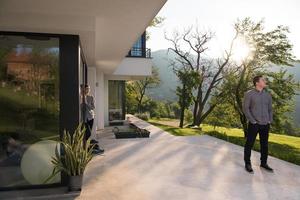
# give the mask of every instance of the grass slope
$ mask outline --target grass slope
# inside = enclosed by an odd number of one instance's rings
[[[40,140],[44,138],[49,139],[58,139],[58,129],[59,125],[58,120],[58,114],[53,114],[50,110],[44,109],[38,109],[38,98],[35,96],[31,96],[27,95],[25,91],[14,91],[14,87],[7,86],[5,87],[0,87],[0,144],[7,139],[7,137],[13,134],[19,136],[19,140],[25,143],[33,143]],[[54,104],[51,104],[51,109]]]
[[[185,136],[206,134],[241,146],[244,146],[245,141],[243,131],[240,129],[232,128],[216,127],[216,129],[209,125],[202,125],[202,130],[198,129],[186,128],[180,128],[173,126],[164,124],[165,121],[155,120],[157,119],[152,119],[148,122],[176,136]],[[269,137],[269,155],[271,155],[278,158],[295,164],[300,165],[300,137],[289,136],[285,135],[275,134],[271,133]],[[257,139],[255,143],[254,150],[259,151],[260,147],[259,146],[259,139]]]

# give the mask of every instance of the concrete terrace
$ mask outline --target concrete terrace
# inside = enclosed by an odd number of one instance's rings
[[[300,167],[296,165],[271,157],[269,159],[269,163],[275,169],[275,173],[269,173],[259,168],[259,153],[253,152],[252,160],[255,174],[248,174],[243,167],[243,148],[239,146],[208,136],[191,136],[179,137],[173,136],[156,127],[136,118],[131,117],[131,121],[137,125],[151,131],[151,139],[122,139],[116,140],[109,129],[100,134],[101,144],[106,150],[105,155],[95,157],[89,165],[86,171],[83,182],[83,189],[78,199],[117,200],[165,200],[169,199],[176,200],[222,199],[228,199],[232,200],[237,199],[249,200],[258,199],[279,199],[300,200]]]

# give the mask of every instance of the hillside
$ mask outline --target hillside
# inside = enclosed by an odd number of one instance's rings
[[[158,70],[160,75],[161,83],[159,87],[149,90],[148,93],[152,98],[157,100],[172,101],[176,101],[177,97],[175,93],[176,87],[178,84],[178,80],[175,74],[173,73],[172,68],[169,63],[170,60],[174,60],[175,56],[176,57],[174,53],[170,51],[168,53],[168,51],[164,49],[165,50],[159,50],[152,53],[154,66],[159,69]],[[300,115],[295,113],[300,113],[300,95],[295,96],[295,112],[293,113],[295,121],[295,126],[296,124],[299,128],[300,126]],[[300,62],[293,67],[289,67],[287,72],[294,74],[296,79],[296,80],[300,81]]]
[[[178,84],[178,80],[176,76],[173,72],[172,68],[170,65],[170,60],[174,60],[175,59],[175,55],[172,51],[168,52],[167,50],[159,50],[152,53],[153,60],[153,66],[154,66],[158,69],[161,81],[159,87],[151,89],[148,91],[148,95],[157,100],[174,101],[176,101],[177,97],[175,93],[176,87]]]
[[[296,126],[299,127],[300,127],[300,113],[299,115],[300,111],[300,92],[295,98],[295,112],[293,113]],[[300,81],[300,63],[299,63],[294,66],[295,67],[290,67],[288,70],[289,73],[294,74],[296,80],[299,81]]]

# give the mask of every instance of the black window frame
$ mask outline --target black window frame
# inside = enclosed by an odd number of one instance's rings
[[[151,58],[151,50],[148,48],[146,48],[146,32],[144,32],[140,37],[139,39],[141,39],[141,46],[142,44],[141,48],[131,47],[131,48],[126,56],[127,57],[145,58]],[[141,53],[141,55],[137,55],[134,53],[132,52],[136,52]]]
[[[0,30],[0,35],[16,36],[33,37],[50,37],[59,39],[59,102],[60,106],[59,119],[59,135],[61,140],[63,135],[64,130],[72,132],[75,130],[80,122],[79,119],[79,65],[79,59],[82,59],[82,55],[79,55],[80,42],[79,35],[65,34],[42,33],[32,32],[25,32],[3,31]],[[22,190],[39,189],[52,188],[66,186],[68,182],[67,175],[61,172],[61,182],[59,183],[36,185],[13,186],[11,187],[0,187],[0,192],[3,191]],[[86,62],[84,59],[85,67],[85,72],[87,72]],[[85,79],[87,82],[87,73],[84,73]]]

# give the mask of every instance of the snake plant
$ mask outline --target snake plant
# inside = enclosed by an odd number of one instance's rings
[[[83,175],[85,169],[87,165],[91,160],[93,155],[92,153],[93,147],[89,138],[86,142],[85,139],[85,128],[83,124],[79,124],[79,125],[72,135],[68,131],[64,131],[63,137],[56,149],[55,156],[53,156],[51,161],[54,166],[53,172],[50,176],[45,182],[46,183],[49,181],[60,172],[64,172],[69,176],[78,176]]]

